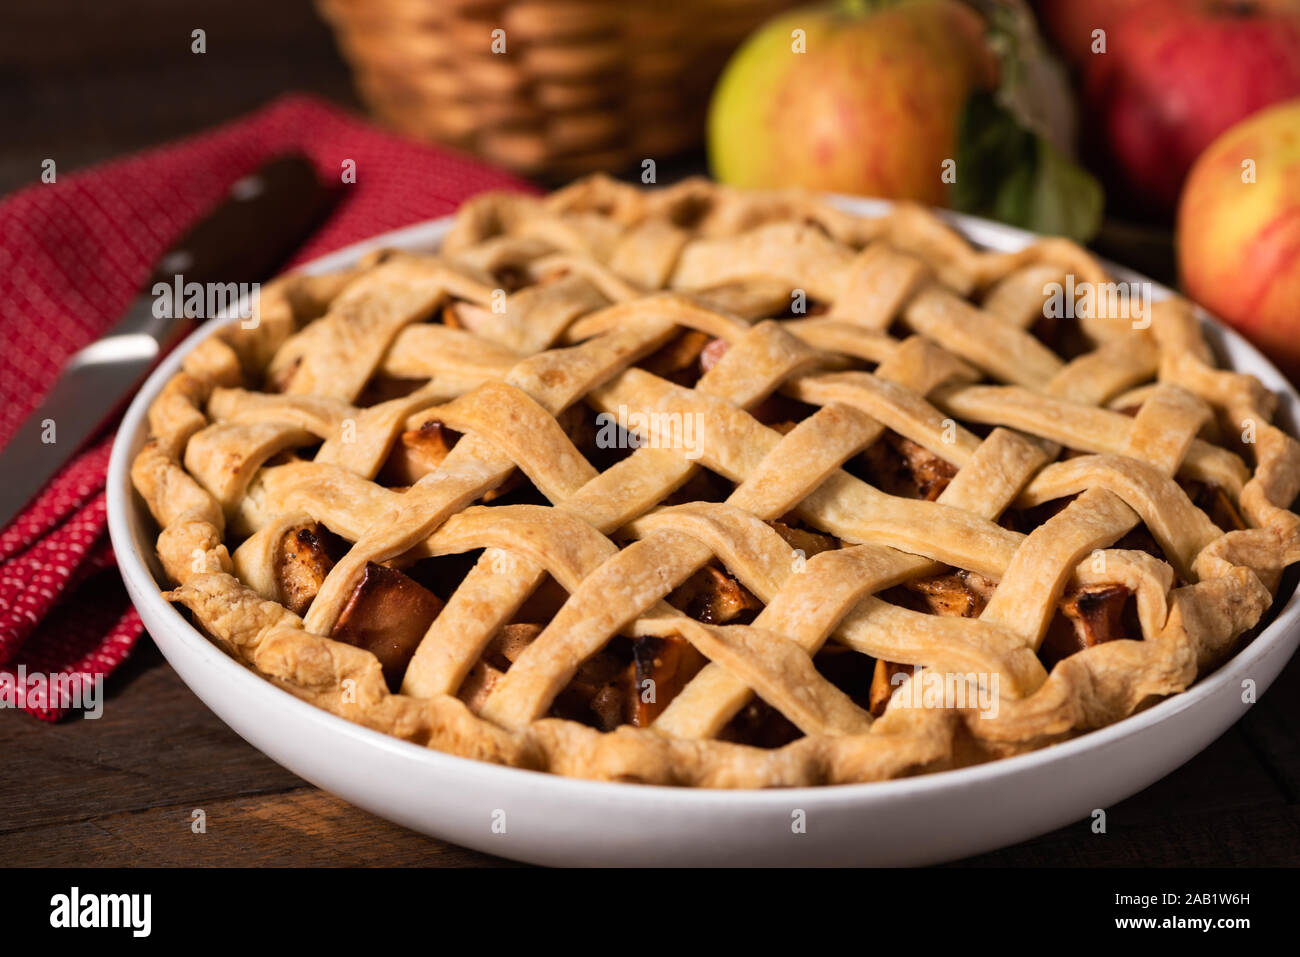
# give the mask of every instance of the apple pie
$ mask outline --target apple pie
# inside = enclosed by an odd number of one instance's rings
[[[284,690],[355,723],[453,755],[580,778],[744,789],[873,781],[969,765],[1046,746],[1115,722],[1187,687],[1235,651],[1272,607],[1286,567],[1300,559],[1300,445],[1271,422],[1277,398],[1254,377],[1219,368],[1189,304],[1168,298],[1136,317],[1093,308],[1068,317],[1044,306],[1054,288],[1105,288],[1112,280],[1088,252],[1065,239],[1041,239],[1012,254],[979,249],[928,209],[900,204],[879,218],[855,216],[808,194],[739,192],[697,179],[652,191],[593,176],[545,197],[486,193],[463,204],[437,254],[384,250],[339,273],[289,275],[262,290],[255,322],[222,326],[190,353],[149,410],[150,439],[133,463],[132,481],[158,524],[157,554],[173,600],[226,652]]]

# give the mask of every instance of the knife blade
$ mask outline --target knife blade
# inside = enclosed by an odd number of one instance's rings
[[[271,277],[332,208],[341,191],[319,183],[310,160],[296,153],[276,158],[234,184],[223,201],[162,256],[146,284],[108,334],[73,355],[37,409],[26,419],[0,454],[0,528],[4,528],[60,468],[110,421],[157,361],[201,321],[210,317],[186,291],[215,289],[218,298],[203,294],[202,303],[227,300],[232,286],[235,292]]]

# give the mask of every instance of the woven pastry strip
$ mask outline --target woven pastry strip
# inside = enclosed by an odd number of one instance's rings
[[[1080,318],[1070,352],[1058,352],[1041,318],[1050,283],[1108,281],[1086,250],[1049,238],[1013,254],[979,251],[928,211],[905,205],[878,219],[856,217],[799,193],[748,194],[694,181],[647,193],[597,176],[542,199],[489,193],[465,205],[438,256],[387,253],[336,277],[289,277],[265,291],[256,328],[227,328],[193,352],[150,410],[151,437],[132,473],[159,526],[158,554],[178,600],[224,649],[298,696],[372,728],[467,757],[581,777],[719,787],[754,787],[865,781],[936,770],[1031,749],[1119,720],[1147,701],[1185,689],[1265,614],[1284,568],[1300,559],[1300,445],[1270,422],[1276,399],[1250,377],[1218,369],[1185,302],[1157,303],[1146,324],[1104,315]],[[629,641],[637,649],[690,648],[701,664],[680,676],[648,719],[606,730],[553,714]],[[440,601],[434,598],[398,665],[350,639],[375,575],[481,551]],[[707,572],[754,606],[749,619],[699,620],[675,598]],[[822,667],[827,655],[861,657],[897,675],[883,711]],[[305,578],[286,577],[287,544],[329,533],[342,550]],[[898,599],[933,587],[974,600],[966,575],[988,591],[959,615],[934,614]],[[1112,609],[1110,632],[1091,619],[1077,649],[1046,654],[1088,598]],[[795,740],[778,748],[745,743],[743,719],[763,712],[784,718]],[[975,679],[993,697],[925,704],[918,692],[930,682]],[[636,438],[627,454],[600,457],[580,423],[595,420]],[[880,462],[911,470],[913,495],[877,485]],[[563,594],[537,625],[518,618],[556,587]],[[399,455],[418,471],[402,483],[384,482]]]

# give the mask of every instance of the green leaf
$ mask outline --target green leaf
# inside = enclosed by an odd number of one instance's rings
[[[991,94],[983,91],[973,94],[965,108],[959,130],[956,180],[952,193],[952,205],[958,210],[988,217],[1038,232],[1068,236],[1081,242],[1093,237],[1100,225],[1104,194],[1096,180],[1038,133],[1027,128]]]
[[[987,24],[986,42],[999,58],[1000,68],[997,101],[1009,110],[1022,126],[1045,137],[1068,157],[1074,155],[1077,129],[1077,110],[1066,69],[1050,51],[1040,35],[1033,11],[1025,0],[966,0],[967,4],[981,13]]]
[[[1060,152],[1045,139],[1038,138],[1038,163],[1032,217],[1035,231],[1068,236],[1083,243],[1097,234],[1103,216],[1104,194],[1101,185],[1092,175]]]

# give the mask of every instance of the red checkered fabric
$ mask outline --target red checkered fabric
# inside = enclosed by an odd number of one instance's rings
[[[316,99],[292,95],[217,130],[135,156],[23,189],[0,203],[0,448],[39,403],[70,356],[105,332],[133,299],[159,257],[240,178],[277,154],[296,150],[312,158],[322,178],[339,178],[346,159],[356,161],[356,177],[330,218],[296,256],[300,262],[374,234],[451,212],[464,198],[488,188],[528,188],[525,184],[453,152],[396,138]],[[112,437],[108,435],[76,456],[0,535],[0,675],[0,693],[42,719],[56,720],[67,708],[43,692],[47,675],[107,676],[126,658],[143,629],[118,577],[106,530],[104,483]],[[16,693],[18,677],[25,681],[25,694]]]

